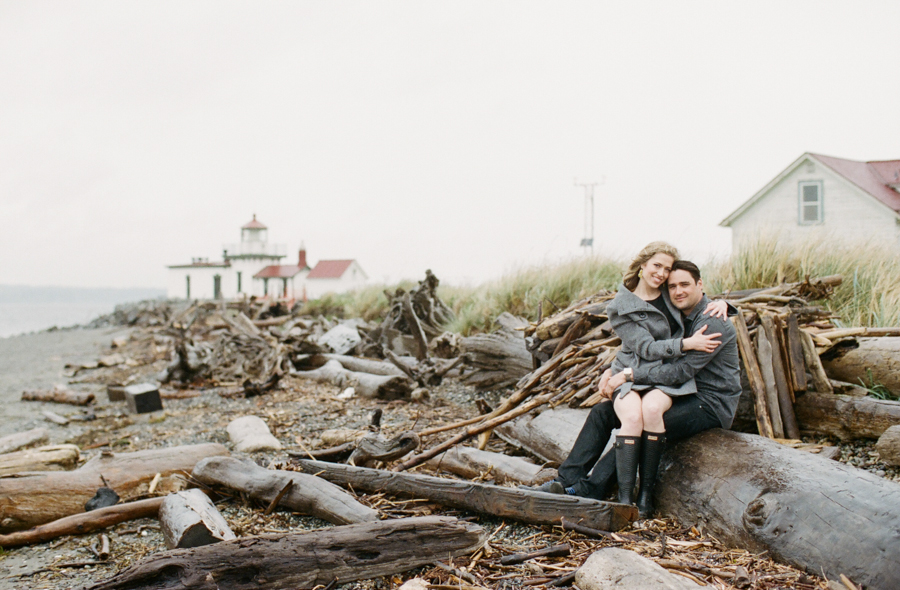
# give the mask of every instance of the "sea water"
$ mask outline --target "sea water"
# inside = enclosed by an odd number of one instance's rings
[[[87,289],[56,287],[40,287],[0,285],[0,338],[53,328],[61,328],[85,324],[101,315],[112,313],[118,304],[163,297],[164,291],[157,289]]]

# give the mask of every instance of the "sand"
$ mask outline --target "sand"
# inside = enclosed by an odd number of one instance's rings
[[[129,330],[121,328],[106,328],[102,329],[75,329],[33,333],[0,339],[0,437],[48,424],[41,413],[45,408],[59,412],[61,405],[20,401],[22,392],[27,389],[50,389],[56,384],[67,384],[70,378],[66,376],[65,364],[78,364],[97,360],[104,352],[108,353],[111,340],[118,336],[128,335]],[[96,386],[79,386],[79,390],[93,390]],[[68,411],[73,411],[75,407],[64,407]]]

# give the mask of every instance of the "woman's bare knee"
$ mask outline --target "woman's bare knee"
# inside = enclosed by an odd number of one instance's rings
[[[672,402],[670,397],[659,390],[653,390],[644,396],[641,406],[642,415],[642,419],[645,424],[652,424],[658,427],[663,421],[663,416],[666,411],[671,408]]]
[[[642,405],[641,397],[634,393],[630,393],[623,398],[619,399],[614,402],[614,409],[622,425],[621,430],[626,434],[639,434],[643,428]]]

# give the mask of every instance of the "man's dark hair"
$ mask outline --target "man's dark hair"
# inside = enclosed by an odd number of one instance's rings
[[[693,278],[695,283],[701,279],[701,274],[699,269],[695,263],[685,260],[678,260],[673,264],[671,269],[672,271],[679,270],[684,270],[688,272]]]

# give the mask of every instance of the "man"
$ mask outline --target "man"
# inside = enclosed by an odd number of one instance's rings
[[[688,261],[676,261],[667,281],[671,301],[681,312],[686,334],[692,334],[706,327],[706,333],[721,333],[721,344],[712,352],[689,351],[683,356],[660,365],[625,370],[615,375],[605,373],[601,381],[602,392],[609,398],[615,389],[631,377],[636,384],[657,385],[678,385],[694,377],[698,393],[673,398],[671,407],[662,416],[666,431],[657,444],[643,446],[640,466],[641,490],[638,503],[642,517],[649,517],[653,509],[652,498],[661,452],[666,439],[676,441],[715,427],[730,428],[741,392],[739,359],[734,326],[729,321],[701,314],[709,302],[703,291],[703,285],[698,266]],[[608,453],[598,460],[614,429],[621,426],[611,403],[601,402],[593,407],[568,457],[558,470],[558,479],[543,485],[540,489],[557,493],[566,493],[602,499],[615,472],[615,453]]]

